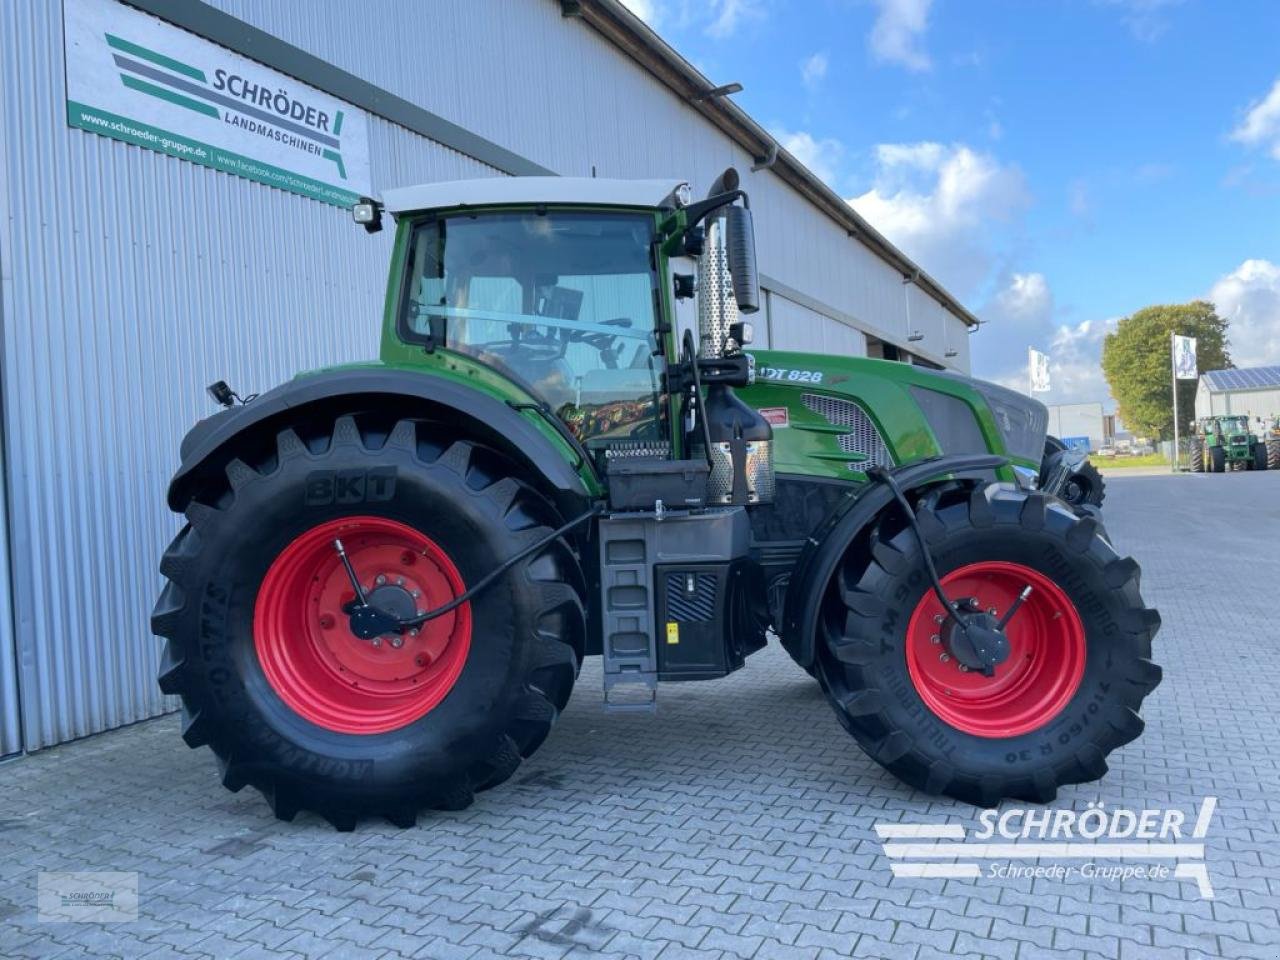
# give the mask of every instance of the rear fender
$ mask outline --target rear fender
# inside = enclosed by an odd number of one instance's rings
[[[894,502],[894,495],[884,483],[870,483],[838,504],[827,518],[809,537],[789,581],[781,633],[782,644],[800,665],[807,667],[814,662],[816,633],[824,591],[851,542]],[[919,462],[891,471],[904,493],[922,489],[944,480],[959,479],[993,480],[1009,462],[1005,457],[987,454],[935,458]]]
[[[460,431],[503,451],[542,478],[541,486],[558,500],[572,500],[592,496],[582,475],[592,473],[582,449],[568,453],[568,440],[557,443],[515,407],[481,391],[442,377],[391,368],[362,367],[336,370],[295,379],[243,405],[228,409],[198,423],[181,442],[181,465],[170,483],[167,500],[171,509],[182,512],[203,480],[219,475],[235,455],[236,440],[250,434],[276,433],[310,411],[331,409],[334,413],[353,412],[372,403],[394,403],[408,416],[432,415],[457,423]]]

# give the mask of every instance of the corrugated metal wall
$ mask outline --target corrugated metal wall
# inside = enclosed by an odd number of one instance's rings
[[[4,121],[0,165],[10,215],[0,222],[4,332],[4,390],[14,588],[26,748],[33,749],[152,716],[166,708],[154,681],[158,649],[147,622],[159,585],[157,559],[179,522],[162,507],[181,436],[197,418],[212,412],[203,385],[222,377],[244,393],[270,387],[302,369],[375,356],[391,232],[370,238],[345,211],[66,126],[60,4],[0,4],[0,90]],[[369,131],[375,189],[417,181],[483,176],[495,171],[374,117]]]

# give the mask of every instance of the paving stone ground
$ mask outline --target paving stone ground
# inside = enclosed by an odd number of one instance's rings
[[[185,748],[171,716],[0,765],[0,957],[429,958],[787,958],[987,956],[1015,960],[1042,958],[1280,957],[1280,763],[1275,745],[1280,708],[1280,636],[1275,615],[1280,576],[1280,476],[1248,475],[1108,478],[1107,523],[1117,547],[1141,560],[1146,599],[1164,613],[1156,651],[1166,679],[1146,704],[1147,734],[1114,755],[1104,781],[1062,791],[1057,807],[1196,807],[1207,794],[1219,798],[1205,855],[1216,898],[1206,899],[1186,880],[906,880],[893,878],[872,825],[878,821],[945,820],[975,828],[975,810],[905,789],[864,756],[836,724],[817,687],[775,647],[752,658],[746,669],[723,681],[663,688],[656,717],[602,713],[598,666],[588,663],[570,706],[546,746],[508,783],[463,812],[431,814],[407,832],[373,822],[341,835],[311,815],[280,824],[252,790],[233,795],[219,787],[211,754]],[[137,871],[140,918],[118,925],[36,921],[37,871]]]

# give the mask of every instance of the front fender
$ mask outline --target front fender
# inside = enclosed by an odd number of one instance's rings
[[[801,667],[813,664],[815,639],[824,592],[848,546],[882,512],[896,500],[886,484],[873,482],[850,493],[809,537],[794,568],[788,587],[780,636],[784,646]],[[946,479],[991,479],[1009,463],[1005,457],[990,454],[932,458],[891,471],[904,493]]]
[[[243,405],[228,409],[199,422],[185,437],[180,447],[181,464],[170,484],[167,498],[170,508],[181,513],[201,479],[223,469],[234,454],[232,441],[250,431],[282,429],[308,408],[328,405],[337,408],[375,401],[398,403],[408,412],[425,408],[456,421],[462,430],[508,452],[538,472],[556,491],[581,498],[593,495],[583,475],[591,476],[591,467],[581,449],[571,450],[566,439],[549,437],[549,428],[541,427],[521,411],[533,405],[515,406],[469,385],[429,373],[377,366],[361,366],[331,370],[292,380]]]

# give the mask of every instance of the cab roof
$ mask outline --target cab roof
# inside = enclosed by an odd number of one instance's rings
[[[384,190],[383,195],[384,208],[392,214],[473,206],[557,204],[632,207],[675,207],[675,191],[686,182],[674,179],[635,180],[557,177],[498,177],[431,183]]]

